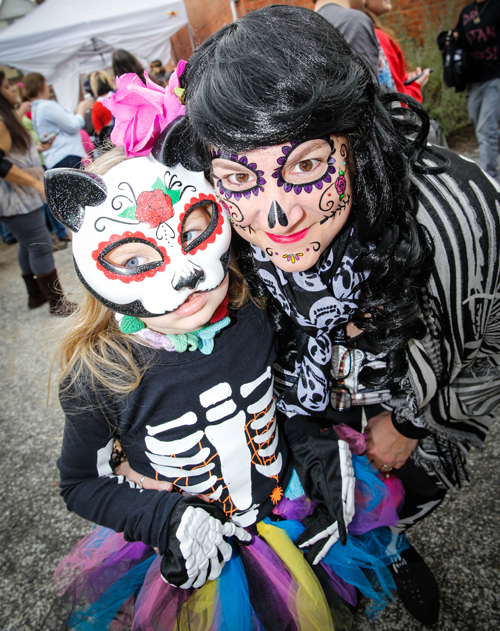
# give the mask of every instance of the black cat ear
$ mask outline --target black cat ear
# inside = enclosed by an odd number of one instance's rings
[[[83,224],[85,212],[85,206],[97,206],[103,203],[107,196],[107,188],[102,178],[95,174],[76,169],[64,168],[46,170],[44,177],[44,183],[47,203],[51,212],[58,220],[72,231],[77,233]]]
[[[206,158],[204,149],[201,144],[196,138],[189,124],[188,119],[184,116],[179,116],[166,127],[157,139],[152,149],[151,153],[154,158],[165,166],[172,167],[179,163],[187,169],[191,171],[204,171],[206,166]]]

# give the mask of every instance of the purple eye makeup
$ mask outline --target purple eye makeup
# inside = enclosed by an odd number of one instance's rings
[[[264,192],[263,186],[267,181],[262,177],[264,173],[262,170],[258,170],[256,163],[250,162],[246,156],[238,157],[237,154],[222,151],[217,149],[212,149],[212,160],[218,158],[230,161],[240,165],[244,167],[254,175],[254,184],[245,190],[233,191],[224,186],[220,178],[215,177],[215,184],[221,196],[228,200],[233,199],[238,202],[242,197],[249,199],[252,195],[257,196],[259,191]],[[240,176],[251,175],[242,171],[239,173],[235,173],[236,176]],[[244,179],[239,183],[243,184],[245,181]]]
[[[287,181],[286,167],[291,160],[295,151],[305,143],[303,142],[294,141],[287,145],[284,145],[281,150],[283,154],[277,159],[278,167],[273,172],[272,177],[276,179],[278,187],[282,187],[286,193],[293,191],[296,195],[303,192],[310,193],[315,189],[322,190],[324,184],[331,184],[332,180],[332,176],[336,171],[334,155],[336,151],[333,140],[328,137],[324,137],[320,139],[330,146],[330,152],[324,168],[319,176],[312,180],[304,183]],[[309,158],[306,153],[305,159],[297,162],[295,166],[303,165],[305,170],[301,173],[307,173],[307,166],[316,160],[313,158]]]

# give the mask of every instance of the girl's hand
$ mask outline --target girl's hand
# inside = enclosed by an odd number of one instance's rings
[[[146,476],[142,476],[130,467],[128,461],[123,461],[115,470],[115,474],[124,476],[129,480],[140,486],[142,478],[142,488],[148,490],[167,491],[171,491],[173,487],[171,483],[164,481],[160,481]]]
[[[393,468],[398,469],[405,463],[418,444],[418,440],[406,438],[396,430],[391,419],[391,412],[385,411],[369,420],[365,431],[367,436],[367,447],[366,454],[368,458],[374,465],[378,469],[383,473],[387,472]]]
[[[140,486],[141,480],[142,478],[142,488],[146,490],[169,491],[169,492],[173,490],[173,484],[166,481],[161,481],[142,475],[138,473],[130,467],[129,463],[125,459],[115,470],[115,474],[124,476],[129,480]],[[199,493],[196,497],[198,497],[207,503],[211,503],[211,499],[207,496]]]

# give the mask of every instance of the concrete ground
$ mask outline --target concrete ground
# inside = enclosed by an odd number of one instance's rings
[[[25,292],[16,259],[16,246],[0,245],[0,299],[3,327],[0,362],[2,372],[0,410],[0,631],[27,631],[37,629],[47,612],[53,599],[52,576],[58,562],[92,526],[86,521],[67,511],[59,495],[56,462],[61,447],[63,416],[53,391],[47,404],[47,387],[52,357],[64,326],[64,320],[49,316],[47,306],[28,312]],[[441,616],[435,629],[446,631],[492,631],[500,629],[500,547],[499,542],[500,508],[500,428],[497,424],[491,432],[484,452],[472,452],[470,459],[471,483],[462,490],[449,493],[442,507],[423,523],[416,525],[411,533],[412,543],[426,559],[437,577],[441,591]],[[362,609],[354,622],[356,631],[416,631],[425,628],[405,612],[397,597],[376,622],[369,622]],[[73,271],[70,248],[55,254],[56,262],[64,287],[69,290],[79,287]],[[56,368],[52,376],[53,386],[57,380]]]

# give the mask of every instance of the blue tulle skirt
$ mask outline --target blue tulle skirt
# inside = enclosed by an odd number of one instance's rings
[[[336,542],[320,564],[311,568],[293,542],[304,530],[301,520],[317,506],[305,497],[297,477],[293,476],[287,491],[270,516],[249,529],[252,535],[251,545],[241,546],[234,542],[232,558],[224,567],[219,577],[200,588],[184,590],[164,583],[160,573],[161,559],[152,548],[139,542],[126,542],[121,534],[98,526],[76,545],[69,555],[59,564],[54,577],[57,598],[43,628],[85,631],[194,631],[306,631],[350,628],[351,614],[345,603],[356,604],[356,588],[372,601],[371,614],[384,607],[395,585],[387,568],[407,545],[405,538],[393,535],[387,526],[397,524],[397,514],[393,498],[380,476],[365,457],[352,455],[356,478],[356,514],[349,527],[346,547]]]

